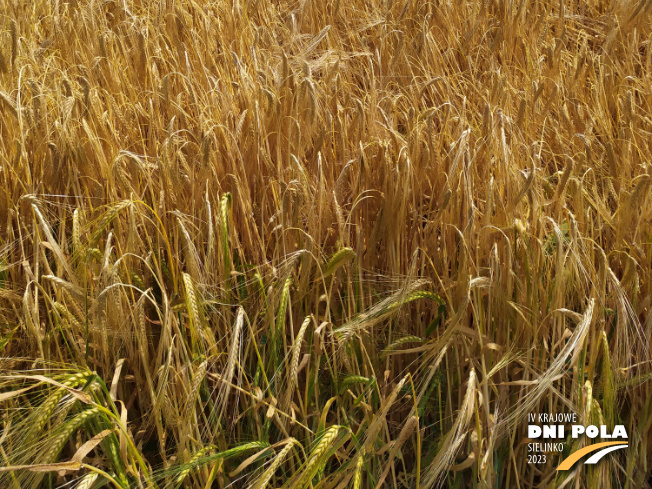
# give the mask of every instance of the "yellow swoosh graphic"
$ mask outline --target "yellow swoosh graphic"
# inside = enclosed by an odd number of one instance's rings
[[[604,442],[590,445],[579,450],[575,452],[568,457],[558,466],[557,471],[564,470],[568,470],[581,458],[590,453],[603,448],[616,445],[623,445],[627,446],[627,443],[622,441],[615,442]]]

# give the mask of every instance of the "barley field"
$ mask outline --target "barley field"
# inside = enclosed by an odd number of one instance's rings
[[[652,2],[587,0],[327,0],[2,0],[0,7],[0,488],[207,488],[353,489],[370,488],[648,488],[652,462],[652,202]],[[557,472],[561,459],[593,440],[566,438],[564,453],[548,452],[545,464],[528,462],[528,415],[555,412],[575,413],[578,424],[626,427],[629,446],[596,463]]]

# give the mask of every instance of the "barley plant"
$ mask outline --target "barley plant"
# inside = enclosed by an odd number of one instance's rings
[[[313,488],[637,488],[646,487],[652,466],[652,202],[652,2],[641,0],[326,0],[1,0],[0,5],[0,488]],[[568,439],[566,453],[549,453],[545,464],[528,464],[527,415],[535,413],[576,412],[579,423],[626,427],[629,446],[594,464],[555,471],[563,456],[591,441]]]

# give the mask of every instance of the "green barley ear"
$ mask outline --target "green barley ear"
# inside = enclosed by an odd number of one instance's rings
[[[209,452],[217,450],[216,445],[208,445],[195,454],[188,463],[178,466],[174,470],[179,470],[177,477],[175,478],[176,488],[180,487],[184,480],[192,470],[194,470],[215,460],[222,460],[236,457],[248,451],[256,449],[263,449],[270,446],[267,442],[258,441],[243,444],[227,450],[208,455]],[[168,477],[167,472],[162,477]]]
[[[417,336],[412,335],[408,335],[401,338],[386,347],[383,351],[383,355],[386,355],[391,352],[408,343],[423,343],[423,339]]]
[[[200,315],[198,302],[192,280],[189,274],[183,273],[182,277],[185,291],[185,302],[189,317],[189,323],[191,342],[193,346],[193,350],[195,349],[197,338],[197,331],[199,324],[199,315]]]
[[[91,237],[91,243],[90,247],[93,248],[97,246],[104,232],[115,218],[125,209],[133,203],[129,200],[123,200],[123,201],[110,205],[101,217],[95,226],[95,230]]]
[[[230,280],[231,264],[231,260],[228,240],[229,222],[229,206],[231,202],[231,197],[230,193],[225,193],[221,199],[220,212],[221,237],[223,252],[223,257],[224,277],[227,281],[227,288]]]
[[[303,469],[303,471],[296,485],[292,485],[293,489],[303,489],[309,486],[315,476],[322,468],[326,462],[334,446],[342,426],[334,425],[327,429],[324,434],[310,454],[310,456]],[[345,440],[349,435],[348,431]]]
[[[25,437],[25,444],[28,446],[33,444],[45,426],[47,422],[51,421],[52,414],[63,397],[67,393],[64,388],[57,387],[54,393],[49,396],[43,404],[38,408],[34,423],[30,424],[30,426]],[[60,379],[61,384],[68,387],[75,387],[80,384],[87,381],[90,377],[95,375],[90,372],[81,372],[76,374],[67,375]],[[72,403],[68,408],[72,407]]]
[[[41,459],[41,463],[50,463],[55,461],[59,453],[74,431],[78,429],[80,426],[100,413],[100,408],[91,408],[83,411],[63,425],[58,434],[51,442],[50,446]]]
[[[348,261],[355,257],[356,255],[355,251],[348,247],[344,247],[332,256],[326,264],[323,270],[322,278],[326,278],[333,274],[336,270],[342,266]]]
[[[203,458],[208,453],[217,449],[216,445],[207,445],[197,452],[184,467],[181,471],[176,478],[176,483],[178,488],[182,484],[185,479],[189,474],[198,464],[197,462]]]
[[[198,340],[200,338],[204,340],[204,347],[208,350],[216,348],[216,341],[212,331],[205,323],[196,290],[192,279],[189,274],[184,272],[182,276],[185,290],[185,302],[189,317],[191,342],[194,351],[197,352]]]
[[[444,300],[437,294],[431,291],[415,290],[430,282],[426,280],[419,280],[411,284],[407,290],[401,290],[384,300],[375,305],[364,313],[360,314],[339,328],[334,331],[335,335],[345,343],[351,338],[354,334],[369,330],[373,325],[389,317],[393,314],[401,307],[406,304],[419,299],[428,299],[433,300],[441,305],[445,304]]]
[[[294,343],[292,347],[292,354],[290,374],[291,383],[293,383],[293,387],[298,387],[298,373],[299,358],[301,349],[301,345],[307,329],[311,321],[311,317],[306,317],[303,322],[295,339]]]
[[[364,449],[361,449],[360,453],[359,453],[353,478],[353,489],[361,489],[362,477],[362,472],[364,465],[365,458],[365,454]]]
[[[347,375],[342,381],[339,385],[339,391],[341,395],[348,390],[352,386],[358,384],[369,384],[370,379],[366,377],[358,375]]]
[[[286,441],[285,447],[276,455],[269,467],[251,487],[254,489],[265,489],[276,471],[292,448],[298,443],[295,438],[291,438]]]
[[[135,286],[144,291],[147,289],[142,277],[138,274],[131,270],[130,275],[132,280]]]
[[[285,329],[285,319],[288,302],[290,285],[292,281],[291,277],[288,277],[285,282],[282,290],[278,312],[276,318],[274,329],[272,333],[271,352],[270,358],[271,378],[278,366],[279,350],[282,350],[282,340]]]

